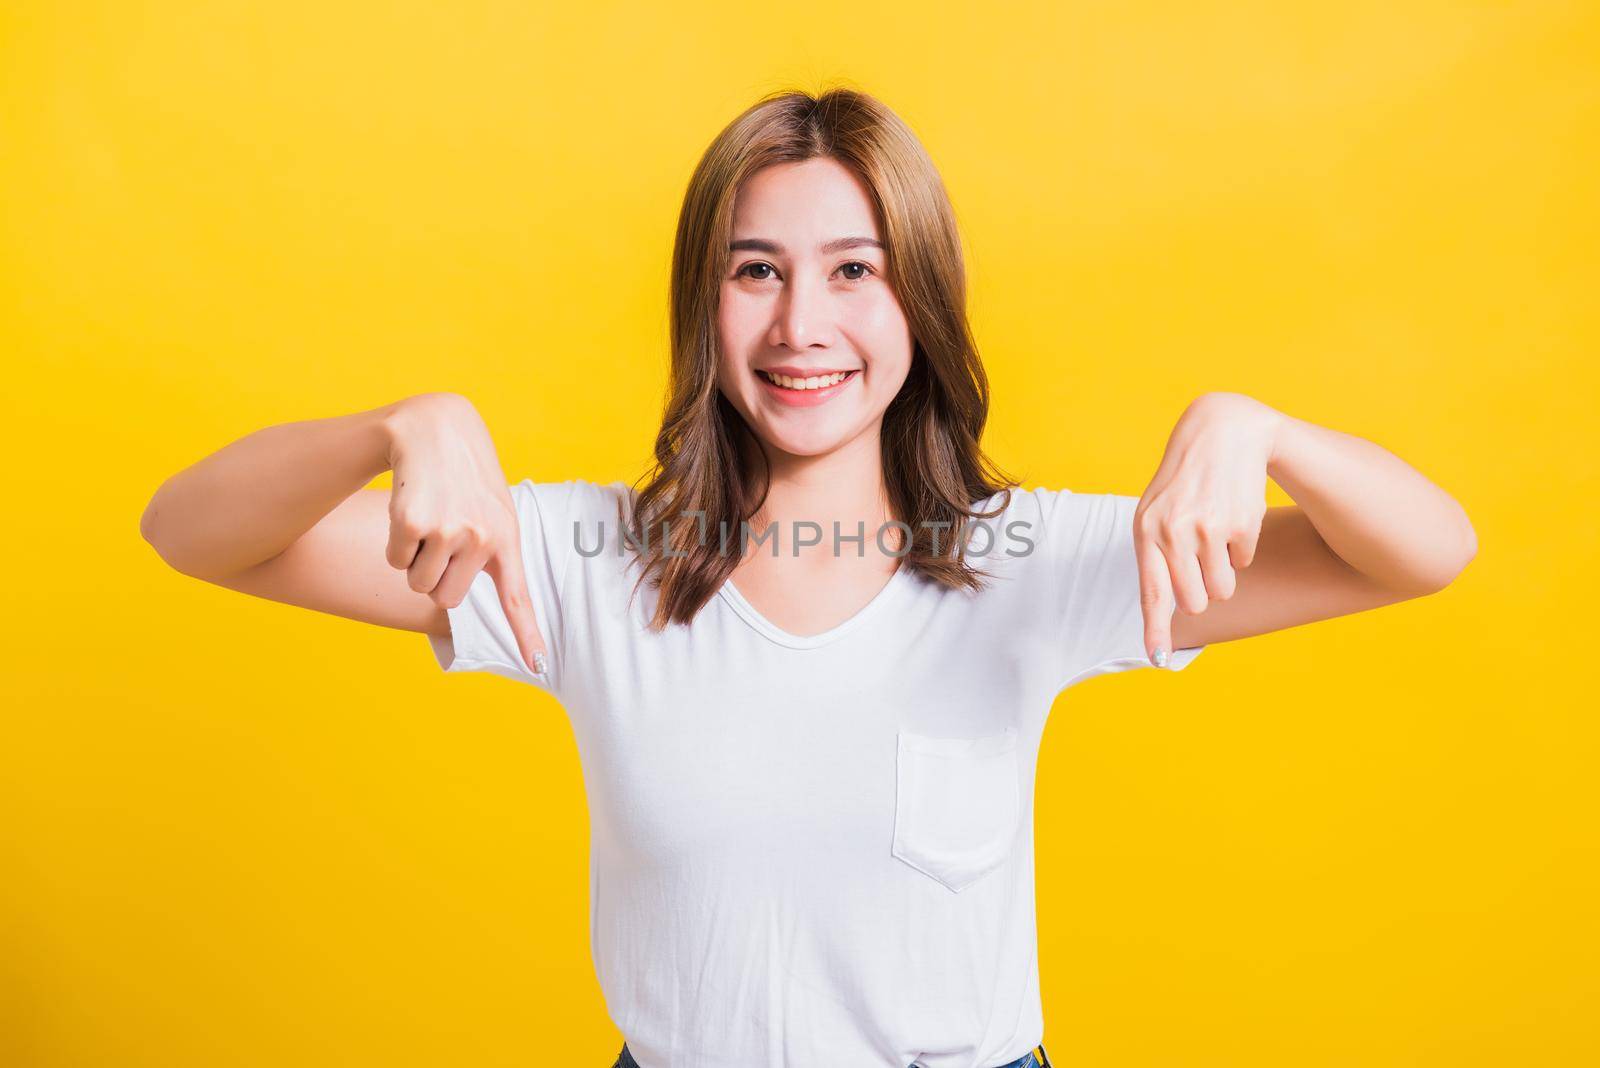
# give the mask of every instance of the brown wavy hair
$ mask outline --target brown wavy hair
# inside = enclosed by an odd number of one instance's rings
[[[717,314],[737,192],[748,176],[771,165],[828,156],[853,170],[870,193],[886,248],[886,273],[908,320],[915,347],[907,380],[883,414],[880,456],[891,512],[910,528],[900,565],[950,588],[980,589],[987,574],[970,566],[962,552],[972,521],[1001,515],[1017,482],[999,471],[979,447],[989,408],[989,387],[967,319],[965,266],[954,214],[942,181],[924,147],[900,118],[869,94],[841,86],[816,95],[794,89],[766,95],[727,125],[706,149],[690,179],[678,220],[671,271],[671,377],[652,468],[620,526],[659,596],[650,628],[658,631],[671,622],[689,623],[741,562],[738,554],[720,551],[717,531],[728,531],[728,543],[744,544],[738,534],[764,503],[771,475],[752,430],[718,388]],[[972,508],[1003,489],[1007,495],[990,513]],[[762,457],[761,471],[746,470],[745,453]]]

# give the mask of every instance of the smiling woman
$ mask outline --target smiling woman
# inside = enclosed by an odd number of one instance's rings
[[[714,138],[689,182],[673,250],[669,397],[646,486],[572,480],[506,483],[484,423],[464,397],[429,393],[357,415],[270,428],[169,479],[147,510],[144,532],[174,566],[244,592],[425,633],[443,670],[492,672],[553,693],[573,722],[591,817],[591,950],[608,1011],[627,1039],[617,1064],[642,1067],[1033,1068],[1044,1057],[1032,852],[1035,767],[1048,710],[1062,690],[1097,675],[1190,665],[1207,644],[1392,602],[1439,587],[1472,556],[1472,530],[1453,500],[1376,446],[1289,418],[1239,394],[1206,394],[1186,410],[1144,497],[1020,487],[982,453],[989,387],[968,323],[961,245],[943,183],[913,133],[879,101],[843,90],[779,94],[756,103]],[[1268,514],[1261,499],[1269,472],[1302,504]],[[355,492],[387,468],[395,490]],[[1175,593],[1189,610],[1175,627]]]

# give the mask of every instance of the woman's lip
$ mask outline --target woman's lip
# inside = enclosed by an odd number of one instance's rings
[[[759,372],[753,372],[767,394],[779,402],[792,407],[811,407],[827,402],[860,376],[858,371],[849,373],[845,379],[834,385],[822,388],[805,390],[791,390],[775,384]]]

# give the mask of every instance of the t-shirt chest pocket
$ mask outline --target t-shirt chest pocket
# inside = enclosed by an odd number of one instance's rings
[[[1010,726],[1000,733],[974,738],[944,738],[904,731],[898,732],[897,771],[892,852],[895,857],[954,891],[959,892],[1002,865],[1014,844],[1022,809],[1017,760],[1017,730]]]

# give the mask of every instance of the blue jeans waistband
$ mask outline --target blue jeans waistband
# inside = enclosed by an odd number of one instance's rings
[[[993,1068],[1052,1068],[1048,1055],[1041,1043],[1021,1058]],[[617,1059],[611,1068],[639,1068],[625,1042]]]

